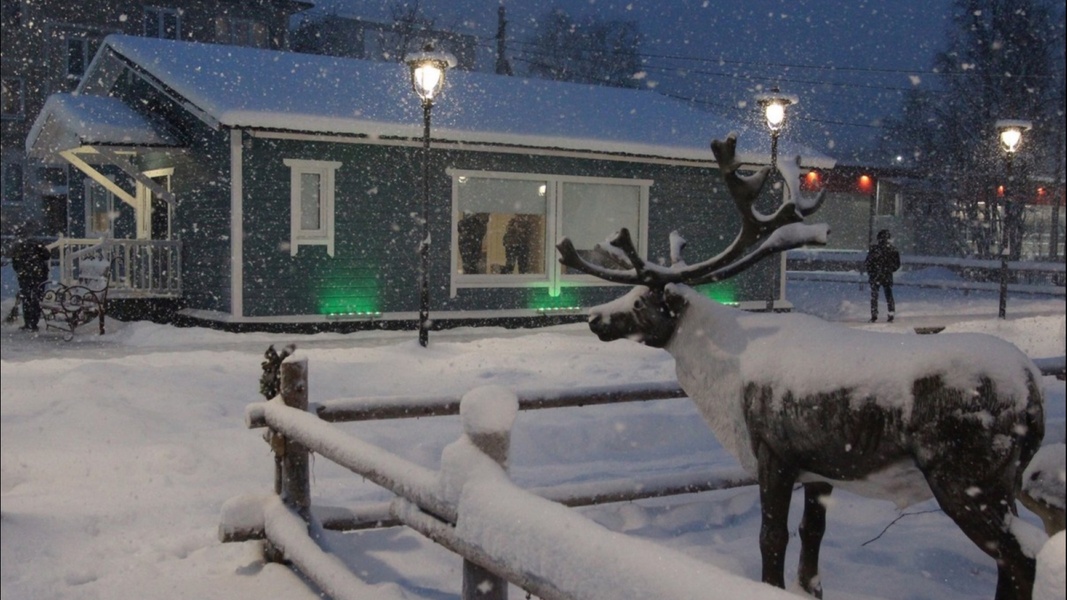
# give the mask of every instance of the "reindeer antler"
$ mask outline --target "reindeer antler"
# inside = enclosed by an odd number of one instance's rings
[[[565,238],[557,245],[561,264],[611,282],[660,288],[672,283],[698,285],[726,279],[740,273],[768,255],[809,244],[825,245],[829,231],[826,224],[810,225],[803,223],[804,217],[814,213],[821,205],[826,192],[809,202],[803,201],[792,180],[800,178],[795,168],[799,163],[799,155],[791,168],[779,169],[788,183],[782,203],[772,215],[764,215],[753,207],[770,173],[770,167],[763,167],[750,176],[742,176],[737,172],[741,166],[736,157],[736,133],[731,133],[725,141],[713,140],[711,147],[720,167],[720,171],[742,219],[741,229],[732,243],[718,255],[700,263],[685,265],[680,256],[681,246],[672,232],[672,266],[668,268],[646,263],[640,258],[628,230],[624,228],[607,242],[621,252],[633,267],[627,270],[612,269],[590,263],[579,254],[569,239]],[[598,245],[600,249],[618,255],[607,248]]]

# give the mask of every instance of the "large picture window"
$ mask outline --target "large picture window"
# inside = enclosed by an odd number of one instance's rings
[[[338,162],[284,159],[283,163],[291,168],[291,238],[290,245],[291,255],[296,256],[301,245],[324,245],[329,256],[334,256],[334,190],[335,172],[342,164]]]
[[[464,171],[450,171],[453,178],[453,288],[472,287],[547,286],[556,294],[563,284],[604,283],[587,276],[562,270],[555,258],[555,244],[564,237],[569,237],[584,257],[599,264],[618,266],[611,256],[594,250],[595,246],[623,227],[629,228],[642,255],[646,252],[648,192],[652,181]]]

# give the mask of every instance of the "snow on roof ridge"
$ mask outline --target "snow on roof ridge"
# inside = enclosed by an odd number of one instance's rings
[[[330,134],[353,134],[373,137],[420,138],[422,131],[421,107],[410,87],[408,69],[403,64],[202,43],[113,35],[105,39],[106,45],[137,64],[225,126]],[[648,90],[625,89],[457,70],[449,73],[445,89],[432,112],[433,137],[447,141],[580,150],[713,162],[709,140],[746,128],[682,101]],[[763,133],[742,135],[742,152],[753,157],[765,157],[769,148]],[[828,167],[834,160],[808,149],[802,149],[806,165]]]

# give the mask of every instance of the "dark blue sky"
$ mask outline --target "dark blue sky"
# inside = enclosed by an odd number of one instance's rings
[[[933,84],[929,73],[934,53],[943,48],[951,0],[693,0],[561,0],[549,5],[541,2],[506,2],[511,57],[517,71],[522,72],[520,41],[529,36],[537,19],[552,7],[561,7],[574,17],[635,20],[645,40],[640,52],[647,57],[645,83],[664,93],[698,100],[703,106],[733,120],[758,119],[752,97],[773,85],[800,98],[787,135],[845,162],[886,160],[876,153],[881,120],[894,113],[906,88]],[[419,9],[439,26],[480,36],[485,42],[484,69],[491,69],[498,0],[421,0]],[[376,20],[387,20],[395,0],[320,0],[319,5],[333,7],[340,13]]]

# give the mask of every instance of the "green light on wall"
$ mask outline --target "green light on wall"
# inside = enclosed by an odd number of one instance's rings
[[[320,314],[331,316],[369,316],[380,315],[377,298],[345,294],[339,290],[330,290],[329,295],[320,294],[318,298],[318,310]],[[366,293],[365,289],[361,289],[357,292]]]
[[[552,296],[548,288],[530,288],[528,297],[527,308],[545,313],[560,313],[568,311],[577,311],[581,309],[581,305],[577,288],[561,288],[558,295]]]
[[[318,312],[331,317],[370,318],[380,315],[380,305],[377,282],[372,269],[360,268],[355,270],[350,269],[329,273],[322,279],[311,284]]]
[[[701,294],[721,304],[737,304],[737,294],[735,285],[731,281],[727,281],[699,286],[696,288]]]

